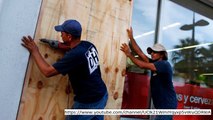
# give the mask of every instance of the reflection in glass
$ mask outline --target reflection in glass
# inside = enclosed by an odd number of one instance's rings
[[[212,109],[213,107],[212,102],[208,103],[204,103],[204,101],[212,101],[213,99],[213,38],[212,32],[213,30],[213,20],[192,11],[172,2],[169,0],[161,0],[162,4],[161,14],[160,18],[161,18],[159,26],[160,26],[157,43],[163,44],[167,49],[169,61],[172,66],[174,71],[173,78],[173,82],[177,96],[178,100],[178,109]],[[146,48],[154,44],[156,23],[156,16],[158,10],[157,5],[158,0],[134,0],[133,12],[132,25],[134,32],[134,36],[138,44],[146,55]],[[125,81],[125,85],[124,90],[122,107],[123,109],[146,108],[153,108],[146,105],[150,104],[149,94],[147,91],[149,88],[149,71],[144,70],[139,68],[133,64],[130,60],[128,60],[127,67],[127,75]],[[185,120],[192,119],[207,120],[213,117],[211,116],[175,116],[173,120]],[[147,117],[141,116],[125,116],[128,117],[145,118]],[[191,7],[196,7],[194,3]],[[187,1],[190,4],[193,2]],[[188,97],[188,100],[184,99]],[[137,57],[137,54],[134,55]],[[152,119],[152,116],[149,118]]]
[[[203,56],[199,48],[194,47],[194,48],[182,50],[180,51],[174,51],[173,54],[172,59],[174,63],[175,73],[175,74],[182,73],[189,73],[184,75],[187,80],[186,83],[194,84],[196,85],[200,85],[200,82],[198,78],[200,70],[198,69],[202,67],[202,59],[200,56]],[[180,48],[187,47],[195,45],[199,45],[199,42],[194,38],[195,36],[195,27],[198,26],[205,26],[209,24],[210,23],[205,20],[201,19],[201,20],[195,22],[195,14],[193,11],[193,23],[191,24],[186,24],[180,27],[180,29],[185,31],[190,30],[192,30],[192,36],[191,38],[181,39],[180,42],[181,42],[180,45],[176,45],[175,48]]]
[[[153,0],[148,0],[150,1],[142,0],[134,0],[133,8],[132,23],[133,30],[134,34],[134,37],[136,41],[143,51],[146,53],[146,48],[152,46],[154,43],[154,33],[156,22],[157,6],[157,2],[159,1]]]
[[[142,69],[137,66],[129,59],[127,61],[126,76],[124,85],[123,98],[122,105],[122,109],[148,109],[150,108],[150,104],[149,85],[150,81],[149,71],[144,69]],[[133,34],[135,39],[137,43],[146,55],[146,51],[147,47],[153,46],[154,42],[154,33],[156,20],[157,8],[157,2],[159,1],[153,0],[148,0],[150,1],[142,0],[134,0],[133,10],[132,21]],[[147,119],[150,117],[147,115],[133,115],[129,116],[123,116],[121,117],[136,118],[140,118]],[[135,57],[139,57],[137,55],[131,47],[131,43],[129,43],[133,53]]]
[[[212,61],[213,63],[212,45],[213,37],[211,32],[209,32],[213,30],[212,20],[205,17],[171,2],[166,0],[165,5],[165,12],[163,15],[163,26],[177,22],[181,24],[169,30],[162,31],[162,38],[159,42],[165,45],[168,50],[170,58],[170,62],[172,63],[174,70],[174,83],[178,83],[182,81],[182,84],[186,84],[188,83],[193,85],[197,85],[203,87],[213,87],[213,74],[213,68]]]

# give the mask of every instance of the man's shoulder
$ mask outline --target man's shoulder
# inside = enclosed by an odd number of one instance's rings
[[[85,44],[89,44],[93,45],[93,43],[89,41],[85,40],[81,40],[81,43]]]
[[[85,50],[86,51],[87,51],[92,48],[95,48],[97,52],[97,49],[95,45],[91,42],[90,41],[86,41],[82,40],[81,43],[80,48]]]
[[[170,70],[171,70],[171,66],[169,62],[166,60],[159,60],[161,61],[157,61],[153,63],[159,72],[159,70],[167,70],[165,71]]]
[[[154,62],[156,65],[156,63],[159,64],[170,65],[170,63],[166,60],[162,60]]]

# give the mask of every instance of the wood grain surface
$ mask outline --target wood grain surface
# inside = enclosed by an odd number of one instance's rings
[[[41,38],[56,39],[61,40],[60,33],[58,33],[54,30],[54,26],[62,23],[68,19],[77,19],[82,25],[83,32],[81,39],[89,41],[95,44],[98,50],[101,69],[103,79],[107,86],[109,94],[108,102],[106,108],[111,109],[116,109],[121,108],[126,63],[126,57],[120,50],[120,45],[123,43],[128,41],[126,30],[129,27],[131,14],[132,4],[130,0],[80,0],[43,0],[37,27],[35,39],[42,55],[49,64],[52,64],[64,56],[62,52],[52,49],[46,45],[39,42],[38,39]],[[31,57],[28,67],[25,83],[18,115],[18,120],[62,120],[65,118],[64,113],[64,109],[72,106],[73,102],[73,93],[68,81],[68,77],[59,75],[49,78],[45,78],[38,69],[32,58]],[[119,119],[119,116],[105,116],[105,120],[115,120]]]

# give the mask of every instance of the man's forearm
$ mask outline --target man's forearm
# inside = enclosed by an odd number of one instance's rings
[[[35,51],[37,52],[32,53],[32,55],[37,65],[40,70],[46,77],[50,76],[50,69],[51,65],[48,64],[41,55],[39,51]]]
[[[140,47],[138,46],[134,38],[132,38],[134,37],[130,38],[131,43],[133,48],[137,53],[141,51]]]
[[[150,63],[142,61],[136,58],[132,55],[128,55],[127,57],[129,57],[132,61],[132,62],[141,68],[149,69],[153,71],[156,71],[156,69],[153,63]]]
[[[148,62],[148,58],[147,57],[140,48],[136,42],[134,38],[130,38],[130,40],[132,44],[133,48],[138,55],[146,62]]]

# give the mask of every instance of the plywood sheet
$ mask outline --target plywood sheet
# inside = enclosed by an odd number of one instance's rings
[[[127,37],[126,30],[129,26],[131,14],[131,1],[127,0],[88,0],[84,1],[76,0],[43,0],[43,2],[40,16],[35,39],[43,56],[47,61],[51,64],[55,62],[63,56],[63,53],[56,51],[41,43],[39,43],[37,39],[40,38],[61,39],[60,34],[54,31],[53,26],[63,23],[64,20],[71,19],[77,19],[82,25],[83,30],[82,39],[90,41],[95,44],[99,52],[100,66],[101,66],[102,76],[107,86],[109,94],[109,99],[106,108],[121,108],[122,97],[124,80],[124,76],[126,64],[126,58],[124,54],[119,50],[122,42],[127,42]],[[64,108],[70,107],[73,102],[73,94],[71,89],[70,93],[68,90],[69,86],[67,78],[60,75],[47,79],[40,72],[37,67],[33,62],[32,59],[28,71],[28,77],[26,78],[25,87],[23,93],[22,102],[20,106],[19,119],[22,120],[46,119],[44,120],[52,119],[63,120]],[[106,116],[105,119],[118,119],[120,116]]]
[[[15,120],[17,113],[21,96],[22,89],[25,76],[26,68],[27,67],[29,54],[27,50],[21,46],[21,40],[22,36],[27,34],[34,36],[34,34],[38,18],[39,11],[41,3],[41,0],[1,0],[0,3],[0,43],[1,41],[0,48],[0,83],[1,81],[0,88],[0,107],[1,105],[0,114],[0,120]]]

